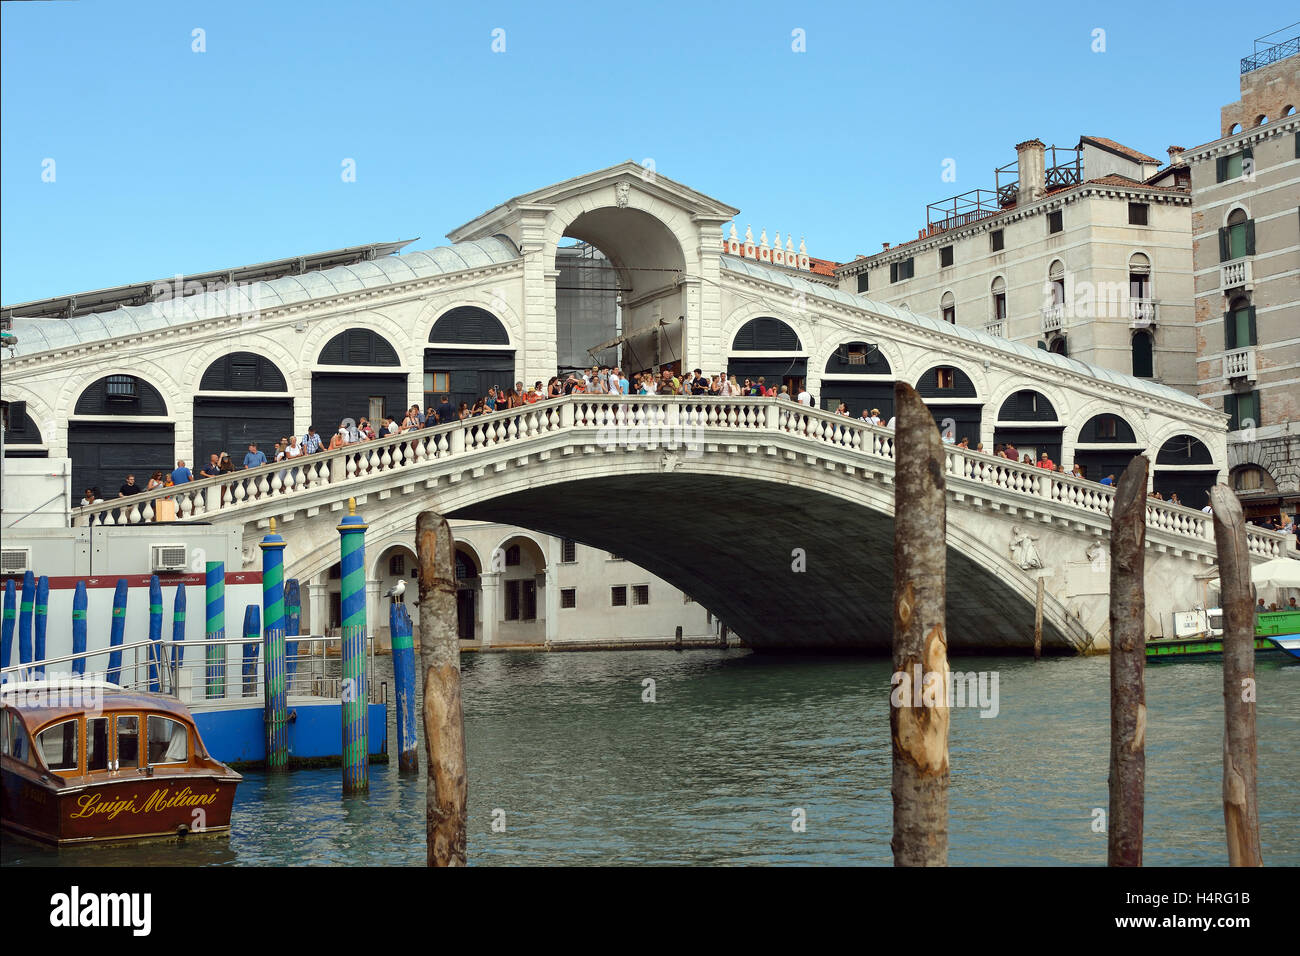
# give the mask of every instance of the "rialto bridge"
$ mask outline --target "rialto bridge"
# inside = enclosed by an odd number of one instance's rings
[[[358,498],[376,543],[411,536],[418,511],[502,521],[612,549],[691,593],[755,646],[883,646],[888,642],[893,491],[890,433],[829,413],[836,401],[891,413],[893,381],[915,384],[948,434],[988,448],[1006,440],[1102,478],[1145,450],[1152,459],[1153,485],[1196,505],[1225,471],[1225,415],[1176,390],[871,301],[820,280],[801,250],[727,236],[738,211],[628,162],[510,200],[449,234],[451,246],[329,267],[149,301],[79,315],[75,302],[13,312],[18,349],[6,362],[1,398],[27,404],[10,437],[22,454],[72,458],[74,495],[93,484],[111,495],[127,470],[146,473],[226,449],[239,461],[249,436],[268,448],[283,433],[334,432],[340,419],[428,405],[440,394],[475,395],[491,384],[546,381],[563,368],[557,300],[565,239],[599,248],[617,285],[617,323],[610,341],[585,343],[633,372],[672,367],[807,384],[822,409],[810,412],[774,399],[630,399],[611,404],[580,395],[310,457],[291,472],[273,465],[168,491],[183,520],[238,520],[250,546],[273,516],[289,538],[289,573],[311,582],[336,559],[335,523],[347,497]],[[1109,488],[949,446],[950,627],[955,648],[1023,646],[1031,632],[1037,577],[1047,579],[1047,642],[1059,648],[1104,645],[1106,574],[1098,570],[1098,547],[1108,532]],[[1154,502],[1149,509],[1150,621],[1203,599],[1197,575],[1214,562],[1208,515]],[[156,494],[77,509],[74,520],[148,521]],[[1252,531],[1252,551],[1264,558],[1290,546],[1282,535]]]

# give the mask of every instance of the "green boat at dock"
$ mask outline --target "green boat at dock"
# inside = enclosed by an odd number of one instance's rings
[[[1300,662],[1300,611],[1283,611],[1256,613],[1255,655]],[[1223,654],[1222,620],[1221,611],[1215,609],[1209,613],[1209,629],[1203,634],[1188,638],[1167,639],[1163,638],[1149,640],[1146,645],[1146,660],[1151,661],[1169,661],[1212,658]]]

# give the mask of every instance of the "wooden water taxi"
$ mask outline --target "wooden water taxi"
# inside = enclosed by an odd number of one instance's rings
[[[2,779],[2,828],[21,837],[56,845],[198,835],[228,835],[235,789],[242,776],[208,754],[188,709],[174,698],[157,694],[125,692],[115,685],[90,680],[76,683],[36,681],[5,685],[0,691],[0,775]]]

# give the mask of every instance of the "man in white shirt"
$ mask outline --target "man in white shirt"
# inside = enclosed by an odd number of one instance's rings
[[[812,407],[812,399],[810,393],[806,390],[806,384],[801,384],[797,399],[798,403],[807,407]]]

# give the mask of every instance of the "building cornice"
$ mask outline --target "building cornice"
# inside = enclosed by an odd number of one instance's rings
[[[1199,162],[1235,151],[1243,146],[1252,145],[1270,138],[1300,131],[1300,116],[1292,116],[1279,121],[1226,137],[1184,151],[1184,160],[1189,163]]]
[[[1169,190],[1135,183],[1131,186],[1099,183],[1089,183],[1063,190],[1023,207],[1016,207],[960,227],[908,242],[894,248],[843,264],[835,269],[836,277],[849,277],[857,275],[865,269],[907,259],[917,252],[941,247],[1011,223],[1049,212],[1081,199],[1096,197],[1107,199],[1127,200],[1134,197],[1161,202],[1172,205],[1191,205],[1190,192]]]

